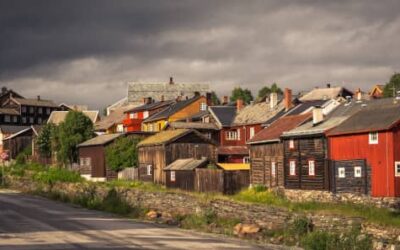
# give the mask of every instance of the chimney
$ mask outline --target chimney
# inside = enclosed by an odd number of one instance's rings
[[[144,97],[142,99],[142,104],[146,104],[147,99],[146,101],[146,99],[148,98]]]
[[[206,93],[206,98],[207,106],[211,106],[214,105],[212,101],[212,94],[209,92]]]
[[[356,97],[357,101],[361,101],[362,99],[362,93],[360,88],[359,87],[356,91]]]
[[[164,96],[163,94],[161,97],[161,102],[164,102],[165,101]]]
[[[273,92],[271,93],[270,94],[270,108],[273,109],[277,106],[278,102],[278,98],[277,93]]]
[[[284,102],[285,110],[287,111],[291,108],[293,107],[292,98],[292,90],[288,88],[285,88],[284,93]]]
[[[224,105],[228,104],[228,96],[223,96],[222,105]]]
[[[314,106],[313,111],[313,125],[316,125],[322,122],[323,120],[323,111],[321,107],[322,106]]]
[[[6,93],[7,91],[7,87],[2,87],[1,91],[2,93]]]
[[[39,101],[41,100],[40,95],[37,96],[37,97],[38,102]]]
[[[177,102],[181,101],[182,97],[183,96],[178,96],[176,99]]]
[[[146,100],[146,104],[148,104],[152,103],[152,98],[151,97],[147,97]]]
[[[174,82],[173,77],[170,77],[169,84],[172,84],[170,85],[174,84]]]
[[[244,104],[243,100],[239,99],[237,99],[236,103],[237,111],[240,111],[242,108],[243,110]]]
[[[326,84],[327,88],[331,88],[331,84],[329,83]]]
[[[196,91],[194,93],[195,98],[196,97],[200,96],[200,92]]]

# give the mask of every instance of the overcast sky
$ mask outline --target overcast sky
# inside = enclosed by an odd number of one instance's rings
[[[154,1],[82,1],[0,0],[0,85],[12,88],[27,97],[41,96],[55,101],[89,105],[93,108],[100,108],[126,96],[127,82],[132,81],[167,82],[170,75],[174,77],[176,82],[206,82],[221,95],[227,94],[230,89],[236,86],[247,87],[254,93],[264,85],[276,82],[281,86],[299,90],[322,86],[329,82],[335,85],[345,85],[351,88],[360,87],[367,91],[374,83],[385,83],[393,73],[400,70],[400,0],[321,1],[316,0],[236,1],[170,1],[166,0]]]

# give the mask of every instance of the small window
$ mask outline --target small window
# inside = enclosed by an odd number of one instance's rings
[[[10,121],[11,123],[11,119],[10,115],[5,115],[4,117],[4,121],[9,123]]]
[[[203,134],[206,138],[211,139],[212,137],[212,133],[208,132],[207,132]]]
[[[271,162],[271,174],[274,178],[276,175],[276,162]]]
[[[50,108],[46,108],[46,113],[48,116],[51,112],[51,109]]]
[[[341,178],[345,178],[345,168],[344,167],[340,167],[339,169],[338,167],[338,177]]]
[[[308,165],[309,169],[308,170],[309,176],[315,176],[315,162],[314,160],[310,160],[308,161]]]
[[[24,114],[25,113],[27,109],[26,110],[26,106],[22,106],[21,110]]]
[[[358,177],[356,178],[361,177],[362,177],[362,170],[361,166],[355,166],[354,169],[354,177]]]
[[[396,177],[400,177],[400,161],[396,161],[398,162],[395,162],[395,175]]]
[[[43,123],[42,118],[39,117],[38,120],[38,124],[42,124]]]
[[[149,112],[148,111],[144,111],[143,114],[143,118],[145,119],[149,117]]]
[[[242,130],[238,129],[237,130],[237,140],[240,140],[241,136],[241,132],[240,131]]]
[[[207,104],[203,102],[200,104],[200,111],[206,111],[207,109]]]
[[[18,117],[17,116],[13,116],[13,122],[16,123],[18,122]]]
[[[369,144],[378,144],[378,132],[372,132],[370,133],[369,134]]]
[[[26,124],[27,122],[27,118],[26,117],[22,117],[22,123]]]
[[[85,158],[81,157],[83,158],[80,158],[80,165],[83,166],[85,165]]]
[[[290,174],[291,176],[295,176],[296,174],[296,162],[295,160],[291,160],[289,164],[290,168]]]
[[[129,119],[137,119],[138,115],[137,117],[137,113],[130,113],[129,117],[131,118]]]
[[[250,157],[244,157],[243,159],[243,163],[247,164],[250,163]]]
[[[43,108],[41,107],[38,108],[38,113],[41,114],[43,113]]]
[[[254,127],[250,127],[250,139],[254,137],[255,133],[255,128]]]
[[[238,140],[238,131],[227,131],[226,134],[226,139],[229,140]]]
[[[86,166],[91,166],[91,159],[92,158],[88,157],[86,159]]]
[[[146,171],[147,175],[152,175],[152,165],[147,165],[147,167]]]
[[[176,180],[176,178],[175,171],[171,171],[170,174],[170,178],[171,182],[175,182]]]
[[[294,140],[290,140],[289,143],[289,149],[294,149],[295,148],[294,144]]]
[[[29,113],[32,113],[30,114],[34,113],[34,107],[29,107]]]
[[[34,117],[29,117],[29,123],[33,124],[34,122]]]

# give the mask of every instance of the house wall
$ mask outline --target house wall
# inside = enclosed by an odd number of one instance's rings
[[[102,146],[91,146],[89,147],[80,147],[79,150],[79,159],[84,158],[90,158],[91,177],[98,178],[106,178],[106,169],[105,152],[105,148]]]
[[[139,176],[140,180],[145,181],[152,181],[156,183],[163,183],[163,169],[166,165],[165,160],[165,148],[162,144],[162,146],[151,146],[141,147],[138,149],[139,167]],[[147,175],[147,167],[149,164],[151,167],[151,175]]]
[[[253,127],[255,131],[254,135],[258,133],[258,132],[262,130],[261,124],[255,124],[253,125],[233,126],[229,128],[224,128],[221,130],[220,137],[220,142],[221,146],[242,146],[246,145],[246,142],[250,139],[250,131],[252,127]],[[240,137],[236,140],[228,140],[227,135],[228,130],[229,131],[239,131],[240,135]]]
[[[171,171],[167,170],[169,171],[165,171],[166,177],[166,187],[171,188],[179,188],[179,189],[192,191],[194,190],[195,172],[194,170],[186,170],[174,171],[175,173],[175,181],[171,181]]]
[[[369,144],[369,133],[338,136],[333,136],[329,138],[330,150],[330,158],[333,160],[345,160],[364,159],[367,161],[367,165],[371,166],[371,174],[372,178],[371,182],[372,196],[387,197],[398,196],[400,191],[395,191],[394,162],[394,156],[398,156],[398,150],[394,149],[393,141],[400,138],[397,132],[394,134],[390,131],[378,132],[378,144]],[[396,179],[396,186],[398,183]]]
[[[327,143],[325,137],[321,136],[320,137],[300,138],[294,138],[294,149],[290,149],[289,146],[290,139],[284,139],[284,164],[285,188],[294,189],[319,190],[329,190],[329,167],[327,157]],[[309,160],[314,160],[315,164],[315,175],[313,176],[309,175]],[[295,175],[290,175],[290,162],[292,159],[296,164]]]
[[[284,186],[283,148],[283,143],[279,142],[274,143],[262,144],[254,144],[250,146],[250,158],[251,162],[250,175],[250,180],[252,185],[264,185],[267,187],[271,187]],[[272,173],[271,167],[273,162],[275,162],[275,174]]]
[[[399,126],[393,130],[393,135],[394,161],[400,161],[400,128]],[[395,175],[395,196],[398,197],[400,196],[400,177],[396,177]],[[394,172],[394,169],[393,170]]]
[[[167,122],[166,120],[158,120],[158,121],[143,123],[142,124],[142,131],[150,131],[148,132],[155,131],[160,131],[166,126]]]
[[[169,117],[168,121],[171,122],[181,120],[194,115],[200,112],[201,111],[200,106],[201,108],[201,103],[206,103],[207,105],[207,101],[206,97],[202,96],[197,100],[193,102]]]

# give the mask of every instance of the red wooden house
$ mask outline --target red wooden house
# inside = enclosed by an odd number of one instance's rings
[[[144,104],[138,107],[125,111],[126,118],[124,119],[123,124],[125,132],[135,132],[140,131],[142,130],[141,125],[142,125],[142,121],[147,118],[154,114],[163,110],[174,102],[175,101],[162,101],[154,102],[149,98],[145,98],[143,102],[144,102]]]
[[[333,160],[333,186],[335,190],[351,191],[364,189],[364,193],[370,194],[375,197],[400,197],[400,104],[392,104],[383,105],[376,105],[372,107],[366,107],[329,132],[328,134],[330,159]]]

